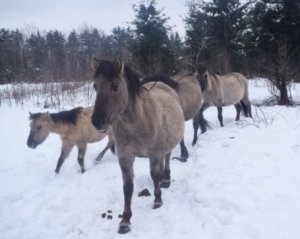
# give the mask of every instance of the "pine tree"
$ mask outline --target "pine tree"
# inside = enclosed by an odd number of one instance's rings
[[[168,73],[172,72],[173,68],[173,62],[174,58],[170,48],[170,41],[168,35],[170,28],[167,24],[168,18],[162,12],[162,10],[157,10],[155,0],[151,0],[148,5],[144,4],[143,3],[139,5],[134,7],[135,14],[135,18],[132,23],[134,27],[134,33],[135,33],[131,50],[133,54],[134,59],[137,64],[142,72],[146,74],[161,73]]]
[[[285,105],[291,104],[287,87],[296,77],[299,73],[300,63],[299,65],[300,47],[300,1],[287,0],[283,1],[279,0],[262,0],[257,2],[251,13],[252,19],[251,23],[253,31],[252,36],[253,41],[258,50],[263,63],[261,66],[262,71],[279,91],[279,95],[278,104]]]

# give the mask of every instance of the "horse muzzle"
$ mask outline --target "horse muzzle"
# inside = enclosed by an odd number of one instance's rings
[[[105,133],[107,131],[108,127],[108,123],[106,119],[104,118],[98,118],[93,116],[91,119],[92,123],[96,130],[100,132],[101,133]]]
[[[27,146],[30,148],[35,149],[37,146],[38,145],[34,140],[28,139],[27,142]]]

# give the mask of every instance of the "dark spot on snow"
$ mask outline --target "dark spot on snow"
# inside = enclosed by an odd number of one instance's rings
[[[138,193],[138,197],[147,196],[151,196],[151,195],[148,189],[144,189]]]

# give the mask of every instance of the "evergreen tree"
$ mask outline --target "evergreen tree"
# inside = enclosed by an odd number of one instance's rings
[[[299,72],[300,66],[299,62],[300,50],[300,1],[287,0],[283,1],[279,0],[262,0],[257,2],[251,13],[251,19],[250,23],[253,29],[252,34],[253,45],[255,45],[259,51],[260,56],[262,64],[260,64],[262,71],[272,83],[280,92],[278,103],[284,105],[290,104],[291,102],[288,96],[288,92],[287,88],[291,81],[294,80]]]
[[[240,33],[245,26],[245,22],[243,18],[244,12],[250,1],[242,5],[239,0],[214,0],[210,2],[194,1],[189,2],[189,13],[185,20],[186,24],[187,44],[190,47],[193,61],[193,64],[198,64],[200,60],[201,62],[212,66],[213,69],[220,72],[228,72],[234,70],[238,70],[242,67],[239,65],[241,56],[240,53],[241,52],[242,40],[240,37]]]
[[[26,46],[27,54],[26,52],[27,62],[27,77],[32,80],[37,81],[45,80],[44,79],[45,75],[43,75],[46,69],[47,53],[47,48],[46,41],[45,37],[41,36],[39,32],[36,33],[38,34],[31,34],[29,38],[27,39],[26,44],[27,48]]]
[[[132,23],[134,27],[134,33],[135,33],[131,50],[135,61],[139,67],[141,71],[146,74],[161,73],[168,73],[172,72],[173,68],[173,62],[174,58],[170,48],[170,41],[168,35],[170,28],[167,24],[168,18],[162,12],[162,10],[157,10],[155,0],[151,0],[148,5],[143,3],[137,6],[134,6],[135,15],[135,19]]]
[[[66,41],[63,35],[63,34],[56,30],[55,31],[51,31],[46,34],[46,39],[48,55],[48,61],[49,77],[56,81],[57,80],[63,80],[65,76],[66,62],[65,47]]]

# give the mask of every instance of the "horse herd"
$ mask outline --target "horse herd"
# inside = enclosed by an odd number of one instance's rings
[[[94,71],[94,88],[96,92],[95,106],[86,108],[80,107],[57,113],[30,113],[30,132],[27,142],[28,147],[35,148],[45,140],[50,132],[59,134],[62,141],[62,147],[55,171],[59,173],[62,164],[74,146],[78,146],[78,162],[82,173],[85,173],[84,158],[86,148],[88,143],[96,142],[108,135],[108,143],[102,152],[97,156],[96,161],[100,161],[107,150],[110,149],[117,154],[123,178],[124,209],[118,232],[122,234],[130,232],[130,220],[132,215],[131,202],[134,187],[133,180],[134,175],[133,166],[135,157],[148,157],[150,162],[150,172],[154,185],[154,199],[153,208],[159,208],[162,204],[161,188],[168,188],[171,182],[170,171],[170,161],[171,153],[175,146],[180,142],[181,154],[178,158],[182,162],[186,161],[188,157],[188,151],[184,142],[184,122],[193,118],[194,135],[193,146],[197,143],[198,128],[205,132],[208,125],[203,113],[207,107],[214,105],[218,110],[218,120],[223,127],[222,106],[234,105],[236,109],[236,120],[240,120],[240,111],[243,110],[245,115],[252,117],[250,102],[248,96],[248,87],[246,78],[241,73],[230,73],[221,76],[210,72],[206,69],[200,68],[193,74],[178,75],[172,78],[162,75],[156,75],[140,80],[139,75],[126,65],[118,58],[111,62],[94,58],[92,62],[92,67]]]

